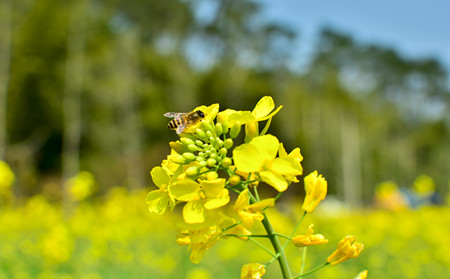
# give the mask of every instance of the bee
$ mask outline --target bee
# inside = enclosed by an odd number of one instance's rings
[[[205,114],[200,110],[190,112],[186,113],[182,113],[170,112],[164,114],[165,117],[173,118],[168,124],[168,128],[174,130],[176,130],[177,134],[181,134],[185,129],[201,120],[205,117]]]

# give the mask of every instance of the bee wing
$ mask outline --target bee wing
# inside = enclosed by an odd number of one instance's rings
[[[186,114],[187,113],[173,112],[168,112],[164,114],[165,117],[172,118],[178,117]]]
[[[176,132],[177,134],[181,134],[184,130],[186,128],[186,124],[182,123],[180,123],[177,127]]]

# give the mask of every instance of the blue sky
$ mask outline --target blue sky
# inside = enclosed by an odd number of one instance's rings
[[[328,26],[351,35],[359,41],[378,44],[394,48],[403,56],[420,58],[429,57],[435,57],[444,63],[447,69],[450,69],[450,0],[379,0],[375,1],[357,0],[256,0],[264,5],[263,13],[268,17],[291,27],[299,33],[299,47],[297,59],[299,64],[305,62],[314,45],[315,37],[322,26]]]

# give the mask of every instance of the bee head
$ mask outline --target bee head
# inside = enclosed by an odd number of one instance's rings
[[[200,117],[204,118],[205,116],[205,115],[201,110],[197,110],[196,112]]]

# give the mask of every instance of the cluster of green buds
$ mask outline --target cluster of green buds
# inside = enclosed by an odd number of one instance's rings
[[[232,159],[228,157],[229,151],[233,145],[232,134],[227,139],[228,127],[217,122],[214,126],[205,121],[201,121],[201,128],[197,128],[194,134],[184,134],[178,141],[170,143],[170,146],[178,155],[173,156],[169,159],[174,163],[181,165],[190,165],[185,171],[186,175],[194,179],[199,177],[210,180],[218,178],[218,174],[217,171],[221,168],[229,168],[232,164]]]
[[[298,147],[288,153],[281,142],[273,135],[267,134],[272,118],[282,107],[275,108],[272,97],[265,96],[261,99],[252,111],[240,111],[229,109],[219,112],[219,105],[201,106],[193,110],[203,112],[204,118],[189,122],[180,135],[179,140],[170,143],[171,152],[160,166],[155,167],[150,171],[154,184],[159,188],[147,194],[147,203],[149,211],[158,214],[164,214],[168,209],[172,210],[179,204],[183,205],[182,215],[184,223],[180,225],[181,231],[176,242],[180,245],[189,245],[190,259],[193,263],[199,263],[207,250],[222,238],[235,237],[245,240],[250,239],[269,253],[272,257],[267,265],[252,263],[244,265],[241,271],[241,278],[260,278],[265,272],[265,267],[274,261],[278,261],[284,278],[300,278],[291,277],[289,267],[284,250],[288,243],[301,247],[328,242],[323,235],[313,234],[312,225],[304,236],[293,236],[300,222],[307,213],[311,213],[326,196],[327,188],[327,181],[315,171],[304,178],[306,195],[303,205],[304,214],[290,236],[282,236],[275,232],[264,211],[275,206],[276,202],[292,183],[300,182],[297,177],[303,174],[301,163],[303,158]],[[344,252],[335,252],[324,265],[332,265],[353,257],[357,257],[362,249],[362,244],[353,245],[354,238],[348,238],[353,241],[343,242]],[[266,230],[267,234],[276,253],[274,254],[257,242],[253,237],[262,237],[251,233],[254,222],[261,222]],[[266,184],[279,192],[275,197],[261,198],[257,188]],[[280,237],[288,240],[281,246]],[[243,138],[243,143],[237,144],[238,138]],[[264,128],[260,129],[259,124],[264,121]],[[245,130],[243,137],[238,136]],[[236,196],[229,195],[234,192]]]

